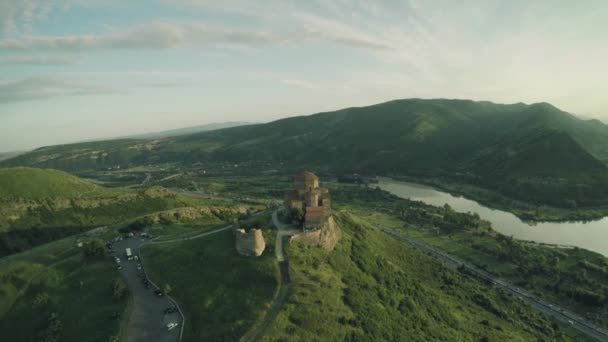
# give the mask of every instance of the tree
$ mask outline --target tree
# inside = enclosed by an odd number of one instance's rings
[[[103,256],[104,252],[104,245],[102,240],[98,239],[95,239],[83,244],[83,254],[86,260],[87,259],[94,259]]]
[[[127,287],[123,279],[119,278],[115,278],[113,282],[113,298],[116,299],[120,299],[124,297],[127,293]]]
[[[62,321],[57,313],[51,313],[48,319],[48,325],[45,331],[44,342],[54,342],[58,341],[58,335],[62,328]]]
[[[304,221],[304,212],[302,208],[298,207],[291,209],[290,216],[291,222],[295,224],[302,224]]]
[[[163,288],[163,292],[166,294],[169,294],[172,290],[171,286],[169,284],[165,284]]]

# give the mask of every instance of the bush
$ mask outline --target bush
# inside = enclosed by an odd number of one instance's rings
[[[83,254],[86,260],[87,259],[93,259],[102,257],[104,254],[104,242],[99,239],[95,239],[88,242],[84,243],[83,248]]]
[[[122,299],[128,292],[128,290],[126,284],[122,278],[115,278],[113,282],[113,298],[116,299]]]
[[[163,292],[168,295],[169,294],[171,293],[172,289],[172,288],[169,284],[165,284],[163,287]]]

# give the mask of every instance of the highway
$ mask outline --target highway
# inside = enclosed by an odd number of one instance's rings
[[[497,287],[512,295],[536,309],[551,317],[566,324],[570,324],[574,328],[591,339],[599,341],[608,341],[608,329],[599,326],[580,316],[557,305],[547,302],[524,290],[512,285],[469,263],[424,243],[399,234],[392,230],[379,226],[374,226],[379,230],[392,237],[398,240],[406,243],[421,251],[426,252],[442,260],[448,266],[455,269],[459,267],[463,267],[470,273],[475,275],[480,278],[491,282]]]

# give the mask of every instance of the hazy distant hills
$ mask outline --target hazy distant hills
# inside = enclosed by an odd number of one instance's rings
[[[155,139],[175,136],[191,134],[208,131],[220,129],[240,126],[252,124],[248,122],[224,122],[222,123],[216,123],[200,125],[183,128],[141,134],[128,136],[121,138],[146,139]]]
[[[23,151],[12,151],[10,152],[0,152],[0,161],[12,158],[21,154],[26,153]]]
[[[293,166],[325,166],[334,171],[387,174],[400,174],[451,177],[463,181],[496,189],[504,193],[536,201],[552,203],[571,200],[589,205],[608,202],[608,126],[596,120],[583,120],[545,103],[528,105],[521,103],[508,105],[464,100],[432,100],[409,99],[392,101],[367,107],[349,108],[337,111],[284,119],[269,123],[244,126],[158,139],[129,139],[77,144],[42,148],[0,163],[0,165],[21,165],[56,168],[73,171],[108,167],[173,162],[237,161],[252,160],[284,163]]]

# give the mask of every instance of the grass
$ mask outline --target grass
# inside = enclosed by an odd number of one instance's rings
[[[0,259],[0,329],[4,341],[42,341],[46,339],[60,341],[108,341],[119,335],[121,328],[128,313],[128,296],[121,299],[114,299],[112,293],[112,281],[121,276],[108,260],[100,260],[84,262],[79,248],[75,247],[76,240],[87,241],[85,237],[71,237],[40,246],[29,251]],[[53,329],[53,321],[59,328]]]
[[[471,214],[456,214],[451,209],[429,206],[422,203],[398,198],[382,191],[350,187],[343,187],[334,191],[334,195],[344,200],[343,207],[353,211],[368,222],[399,230],[403,234],[425,242],[470,262],[527,290],[548,301],[557,303],[605,326],[608,319],[608,258],[596,253],[578,248],[564,248],[516,240],[493,231],[490,224]]]
[[[0,256],[23,251],[34,246],[100,226],[129,222],[145,215],[180,208],[216,207],[229,209],[239,204],[229,204],[224,200],[207,199],[186,194],[175,193],[160,187],[151,187],[139,190],[131,190],[124,188],[105,188],[60,171],[22,168],[0,169]],[[182,218],[177,214],[166,212],[162,219],[166,221],[178,221]],[[211,219],[212,213],[208,214],[203,220]]]
[[[12,199],[19,198],[31,200],[35,200],[50,197],[61,197],[70,198],[111,196],[121,191],[114,189],[108,189],[83,180],[77,177],[61,171],[50,169],[18,168],[0,168],[0,199]]]
[[[203,233],[224,227],[229,223],[218,221],[220,220],[208,220],[208,222],[199,221],[201,224],[183,224],[161,225],[155,225],[148,228],[148,233],[158,237],[153,240],[158,241],[170,240],[180,238],[185,238]]]
[[[446,268],[434,259],[407,246],[375,230],[359,219],[346,212],[340,212],[335,217],[344,234],[335,250],[329,253],[300,242],[291,243],[287,249],[293,283],[288,302],[262,341],[325,341],[452,340],[528,341],[533,340],[571,340],[559,326],[507,295],[472,278]]]
[[[244,334],[254,323],[262,318],[275,294],[279,282],[278,269],[274,256],[274,234],[267,230],[263,231],[266,241],[266,249],[260,258],[249,258],[236,254],[233,231],[229,230],[202,238],[173,244],[145,246],[142,250],[149,276],[156,284],[170,284],[173,296],[179,304],[185,314],[186,322],[183,341],[235,341]]]

